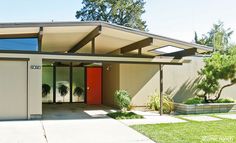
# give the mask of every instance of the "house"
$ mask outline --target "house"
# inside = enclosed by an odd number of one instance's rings
[[[49,23],[0,23],[0,87],[0,119],[28,119],[41,118],[42,114],[42,103],[72,103],[103,104],[111,106],[115,106],[113,94],[118,89],[125,89],[132,95],[132,106],[144,106],[149,95],[157,89],[162,93],[169,87],[163,87],[163,78],[166,85],[175,84],[183,78],[179,77],[173,77],[173,71],[182,76],[187,73],[198,74],[193,70],[187,70],[194,68],[192,65],[186,67],[182,70],[183,65],[191,63],[191,59],[183,57],[210,52],[213,48],[177,40],[132,29],[104,22],[51,22]],[[163,70],[163,66],[168,69]],[[169,81],[167,84],[166,79]],[[42,90],[44,91],[42,96]]]

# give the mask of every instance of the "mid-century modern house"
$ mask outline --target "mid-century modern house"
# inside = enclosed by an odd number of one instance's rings
[[[197,71],[203,63],[195,60],[196,57],[187,58],[187,56],[198,56],[213,50],[212,48],[196,44],[173,39],[104,22],[52,22],[48,23],[0,23],[0,30],[0,119],[27,119],[40,118],[42,115],[42,103],[71,103],[102,104],[110,106],[115,106],[114,99],[114,92],[119,89],[123,89],[128,91],[132,97],[132,106],[145,106],[149,95],[157,89],[161,93],[171,90],[178,94],[177,101],[184,96],[190,93],[185,93],[183,89],[188,89],[192,90],[190,86],[193,81],[188,77],[193,77],[197,75]],[[42,89],[44,91],[42,96]]]

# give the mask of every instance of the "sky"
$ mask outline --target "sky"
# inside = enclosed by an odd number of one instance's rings
[[[217,22],[220,20],[224,22],[226,28],[231,27],[235,32],[232,37],[232,41],[236,41],[236,16],[235,18],[236,10],[235,6],[236,4],[236,0],[146,0],[145,10],[146,11],[142,18],[147,21],[148,29],[150,33],[156,34],[173,38],[189,42],[193,41],[194,34],[194,30],[201,35],[209,31],[212,26],[212,24]],[[0,9],[0,22],[39,22],[60,21],[78,21],[75,17],[75,12],[82,7],[82,0],[1,0]]]

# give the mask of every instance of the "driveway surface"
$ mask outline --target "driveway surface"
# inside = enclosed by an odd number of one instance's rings
[[[62,105],[44,105],[43,109],[44,113],[43,120],[27,121],[0,121],[0,143],[155,143],[145,136],[132,129],[118,121],[110,118],[105,115],[107,112],[111,112],[112,110],[106,107],[100,106],[86,106],[68,105],[70,106]]]

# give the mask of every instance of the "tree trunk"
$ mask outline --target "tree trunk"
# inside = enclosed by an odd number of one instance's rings
[[[232,83],[222,86],[217,95],[215,99],[209,99],[209,101],[213,102],[219,99],[224,88],[229,87],[235,84],[233,83]]]
[[[207,98],[207,93],[206,92],[202,95],[197,95],[198,97],[203,98],[204,98],[204,100],[207,104],[209,102]]]

